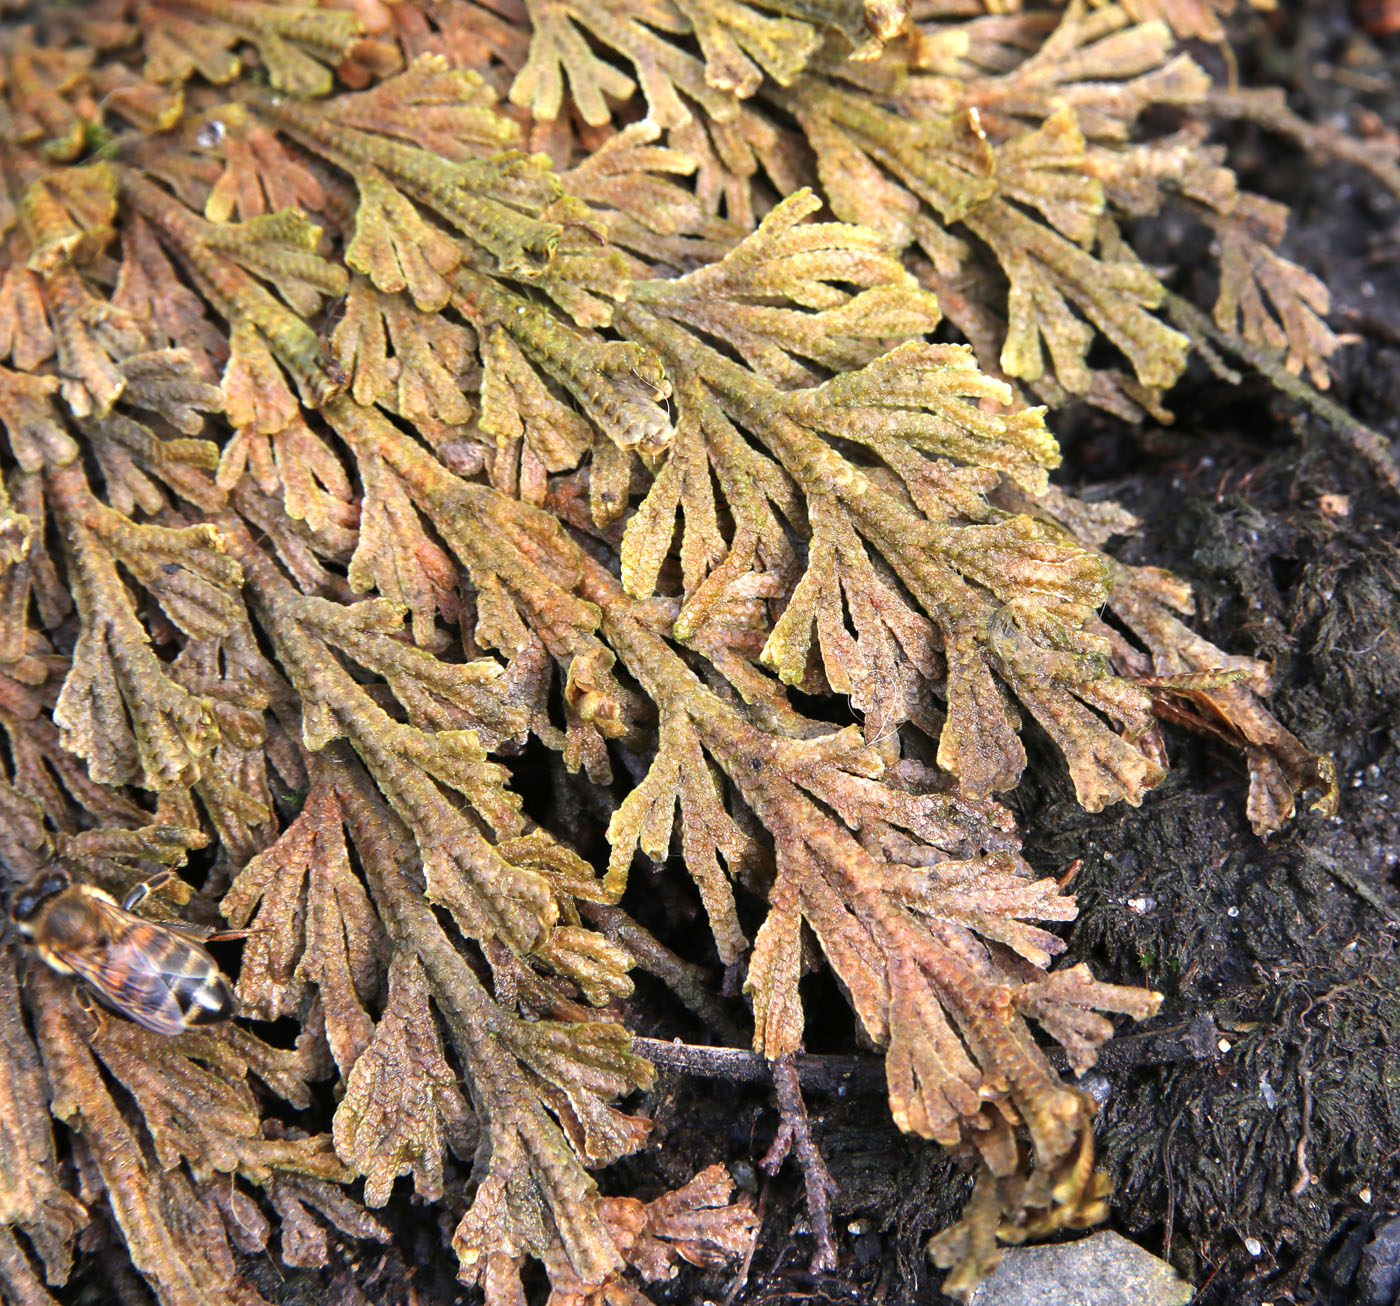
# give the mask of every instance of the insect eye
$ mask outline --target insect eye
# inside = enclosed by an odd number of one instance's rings
[[[21,922],[28,920],[34,913],[39,901],[38,895],[33,892],[25,892],[17,896],[11,905],[10,914],[12,921]]]
[[[36,896],[40,899],[59,893],[71,884],[71,878],[65,869],[56,868],[46,873],[40,881],[36,891]]]

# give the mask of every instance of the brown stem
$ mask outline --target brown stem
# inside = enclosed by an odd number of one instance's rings
[[[1291,139],[1302,148],[1318,156],[1335,159],[1367,171],[1393,194],[1400,196],[1400,165],[1381,148],[1325,126],[1309,122],[1288,108],[1280,88],[1234,91],[1216,89],[1206,97],[1201,109],[1213,118],[1231,118],[1249,121]]]
[[[773,1078],[772,1064],[746,1048],[699,1045],[649,1038],[634,1038],[633,1051],[658,1066],[703,1078],[717,1078],[740,1082],[767,1082]],[[885,1083],[883,1059],[871,1056],[828,1056],[797,1053],[789,1059],[803,1087],[809,1090],[844,1095],[852,1091],[868,1092],[881,1090]]]
[[[1185,299],[1169,293],[1166,301],[1170,318],[1195,338],[1206,337],[1249,364],[1285,395],[1298,401],[1315,416],[1334,430],[1394,490],[1400,491],[1400,467],[1385,438],[1356,419],[1339,404],[1316,391],[1311,385],[1291,373],[1270,353],[1218,328],[1208,315]]]
[[[798,1070],[791,1055],[784,1055],[771,1064],[781,1121],[779,1132],[761,1165],[770,1174],[775,1174],[790,1151],[795,1148],[802,1172],[815,1247],[811,1263],[812,1273],[835,1270],[838,1262],[831,1226],[830,1198],[840,1192],[811,1134],[810,1124],[802,1096]]]
[[[689,963],[665,946],[620,907],[579,902],[579,909],[584,918],[610,939],[626,948],[642,968],[660,979],[692,1013],[701,1019],[714,1034],[735,1045],[744,1041],[744,1033],[710,992],[710,977],[702,967]],[[659,1040],[642,1040],[658,1044]]]

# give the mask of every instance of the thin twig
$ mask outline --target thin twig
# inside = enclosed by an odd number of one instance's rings
[[[738,1268],[734,1279],[723,1300],[723,1306],[731,1306],[737,1296],[747,1283],[766,1213],[770,1188],[769,1180],[765,1177],[760,1190],[755,1213],[756,1221],[754,1236],[750,1239],[741,1264]]]
[[[1164,1222],[1164,1236],[1163,1259],[1170,1262],[1174,1227],[1176,1198],[1175,1177],[1171,1159],[1171,1146],[1177,1126],[1185,1109],[1183,1106],[1173,1118],[1163,1138],[1160,1155],[1163,1163],[1167,1193],[1167,1201]]]
[[[1098,1068],[1111,1073],[1132,1067],[1212,1059],[1219,1033],[1210,1014],[1204,1014],[1191,1020],[1115,1038],[1099,1049]],[[746,1048],[701,1045],[638,1037],[633,1039],[633,1051],[656,1065],[701,1078],[723,1079],[735,1082],[766,1083],[774,1081],[770,1063]],[[842,1095],[854,1092],[878,1092],[886,1090],[884,1060],[878,1056],[798,1054],[790,1058],[804,1090]],[[1045,1049],[1057,1073],[1069,1072],[1068,1059],[1059,1047]]]
[[[1218,1059],[1219,1030],[1212,1015],[1208,1012],[1175,1024],[1114,1037],[1099,1049],[1096,1064],[1098,1070],[1112,1074],[1140,1066],[1163,1065],[1195,1061],[1213,1061]],[[1061,1074],[1068,1070],[1068,1059],[1058,1047],[1047,1050],[1052,1064]]]
[[[790,1053],[772,1063],[773,1077],[780,1114],[780,1130],[760,1165],[770,1175],[776,1174],[789,1152],[795,1149],[803,1176],[809,1216],[815,1246],[810,1266],[813,1274],[834,1270],[838,1263],[831,1222],[830,1201],[839,1191],[813,1138],[801,1090],[798,1071]]]
[[[1311,1114],[1312,1102],[1310,1076],[1307,1060],[1306,1044],[1300,1056],[1298,1072],[1301,1089],[1302,1124],[1296,1148],[1296,1158],[1298,1169],[1297,1179],[1290,1190],[1290,1196],[1299,1197],[1314,1181],[1307,1164],[1307,1150],[1311,1135]]]
[[[773,1082],[774,1076],[770,1063],[748,1049],[699,1045],[645,1038],[633,1038],[633,1051],[656,1065],[703,1078],[717,1078],[740,1082],[762,1083]],[[803,1088],[842,1095],[851,1091],[879,1091],[886,1084],[882,1058],[867,1056],[827,1056],[799,1053],[790,1059]]]
[[[1306,1036],[1299,1050],[1298,1075],[1301,1092],[1301,1127],[1296,1149],[1296,1157],[1298,1172],[1296,1180],[1290,1191],[1290,1196],[1299,1197],[1314,1180],[1307,1164],[1307,1150],[1311,1137],[1311,1113],[1312,1103],[1309,1053],[1313,1037],[1306,1023],[1307,1017],[1315,1005],[1315,1000],[1310,996],[1307,1003],[1299,1015],[1298,1020]]]

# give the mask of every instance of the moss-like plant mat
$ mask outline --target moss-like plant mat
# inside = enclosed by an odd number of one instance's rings
[[[493,1305],[965,1297],[1007,1245],[1115,1220],[1225,1302],[1350,1290],[1371,1220],[1394,1196],[1392,905],[1397,467],[1387,439],[1394,339],[1372,281],[1389,266],[1346,200],[1400,191],[1384,53],[1348,15],[1238,13],[1229,0],[1050,5],[708,0],[349,0],[342,4],[99,0],[5,7],[0,36],[0,854],[10,892],[53,863],[114,898],[174,867],[139,910],[162,927],[247,931],[212,946],[235,986],[235,1020],[159,1034],[103,978],[132,957],[100,943],[82,988],[9,931],[0,958],[0,1287],[15,1302],[437,1301],[469,1289]]]

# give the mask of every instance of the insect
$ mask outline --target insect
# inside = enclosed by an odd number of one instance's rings
[[[79,975],[109,1008],[156,1032],[173,1035],[192,1027],[224,1020],[233,1012],[232,993],[213,956],[199,943],[179,929],[144,919],[132,911],[149,893],[170,878],[167,872],[135,886],[120,905],[102,889],[74,882],[65,868],[51,865],[14,898],[10,918],[46,964],[59,973]]]

